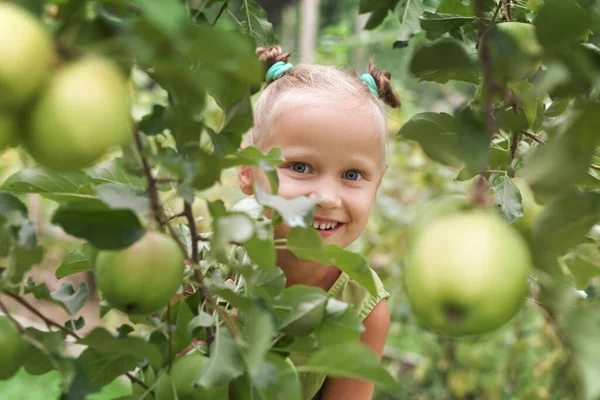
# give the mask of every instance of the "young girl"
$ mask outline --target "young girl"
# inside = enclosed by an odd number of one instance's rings
[[[266,78],[267,84],[254,109],[254,127],[245,136],[243,146],[254,146],[264,151],[274,147],[280,147],[286,162],[278,167],[279,195],[285,198],[301,196],[318,199],[315,209],[313,227],[318,230],[325,244],[336,244],[344,248],[356,240],[364,230],[380,184],[387,167],[385,163],[386,141],[386,122],[384,108],[380,100],[392,107],[400,107],[400,101],[391,86],[389,72],[375,70],[369,62],[369,72],[358,77],[354,74],[328,66],[302,64],[293,66],[287,62],[290,56],[277,47],[258,48],[257,53],[267,68]],[[390,317],[386,299],[389,295],[377,278],[378,294],[373,296],[334,265],[324,265],[317,262],[298,259],[291,252],[279,250],[276,259],[286,277],[286,286],[301,284],[322,288],[336,298],[354,306],[365,328],[359,339],[381,357],[388,332]],[[330,378],[320,374],[304,373],[300,375],[303,399],[342,400],[366,400],[372,398],[373,386],[371,382],[347,378]],[[252,195],[254,180],[268,191],[269,185],[265,175],[256,168],[239,168],[238,179],[243,194]],[[275,227],[275,238],[285,238],[290,228],[284,224]]]

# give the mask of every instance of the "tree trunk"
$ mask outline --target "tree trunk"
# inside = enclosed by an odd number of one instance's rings
[[[318,31],[319,0],[301,0],[301,18],[302,20],[300,34],[300,62],[305,63],[311,63],[314,58],[314,53],[316,45],[316,39]]]

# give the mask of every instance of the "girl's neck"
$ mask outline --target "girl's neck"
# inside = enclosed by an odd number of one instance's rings
[[[326,291],[330,289],[341,274],[341,271],[333,265],[325,265],[316,261],[299,259],[288,250],[278,250],[277,257],[277,263],[285,274],[286,278],[286,287],[301,284],[320,288]]]

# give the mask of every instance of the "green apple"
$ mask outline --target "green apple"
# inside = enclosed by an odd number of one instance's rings
[[[408,249],[403,277],[406,291],[415,315],[422,326],[438,333],[453,337],[482,334],[496,330],[510,320],[521,309],[528,287],[528,276],[531,266],[531,258],[528,247],[518,232],[495,213],[478,210],[470,210],[443,217],[427,226],[419,235],[412,246]]]
[[[463,210],[469,209],[471,206],[466,198],[460,195],[449,195],[425,202],[422,204],[417,206],[416,216],[414,220],[408,228],[406,237],[408,245],[410,246],[423,230],[427,228],[432,223],[443,217],[451,215]]]
[[[184,268],[184,256],[178,244],[169,235],[152,231],[147,233],[140,239],[128,247],[117,251],[102,250],[97,254],[95,273],[99,290],[106,301],[112,306],[124,312],[132,314],[149,314],[157,311],[166,306],[171,299],[175,296],[183,278]]]
[[[525,179],[521,177],[516,177],[511,179],[520,192],[521,196],[523,209],[523,215],[514,224],[516,228],[522,231],[528,231],[532,228],[534,220],[544,207],[537,203],[532,190]]]
[[[18,127],[16,122],[14,118],[9,115],[4,113],[0,113],[0,152],[10,146],[16,143],[17,139],[18,131]]]
[[[53,64],[56,60],[52,38],[41,23],[31,14],[16,4],[2,2],[0,8],[0,109],[15,109],[26,103],[40,88],[51,75]]]
[[[227,385],[211,388],[207,388],[195,384],[205,366],[210,361],[207,357],[199,353],[191,353],[180,358],[175,361],[169,374],[164,373],[159,377],[156,388],[156,398],[162,400],[173,400],[177,398],[180,400],[227,400],[229,391]]]
[[[31,112],[25,147],[38,163],[57,170],[69,170],[87,167],[99,159],[110,147],[127,143],[132,137],[132,119],[130,111],[130,102],[127,81],[114,63],[106,59],[91,56],[77,60],[61,68],[51,80]]]
[[[13,322],[9,317],[4,316],[0,316],[0,351],[2,363],[0,361],[0,380],[5,380],[10,378],[21,368],[23,361],[22,356],[26,347],[19,331]]]
[[[495,24],[488,29],[481,38],[482,42],[488,40],[491,62],[495,75],[502,80],[524,80],[529,78],[538,70],[541,65],[543,53],[543,48],[537,39],[535,25],[527,23],[517,22],[507,22]]]

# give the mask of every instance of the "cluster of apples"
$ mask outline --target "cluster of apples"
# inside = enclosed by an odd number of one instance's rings
[[[55,49],[53,37],[40,20],[23,8],[13,3],[0,3],[0,86],[0,152],[11,146],[21,146],[39,163],[53,169],[63,171],[87,167],[99,159],[110,147],[126,143],[132,138],[132,122],[127,78],[112,61],[102,56],[85,54],[76,59],[61,60]]]

